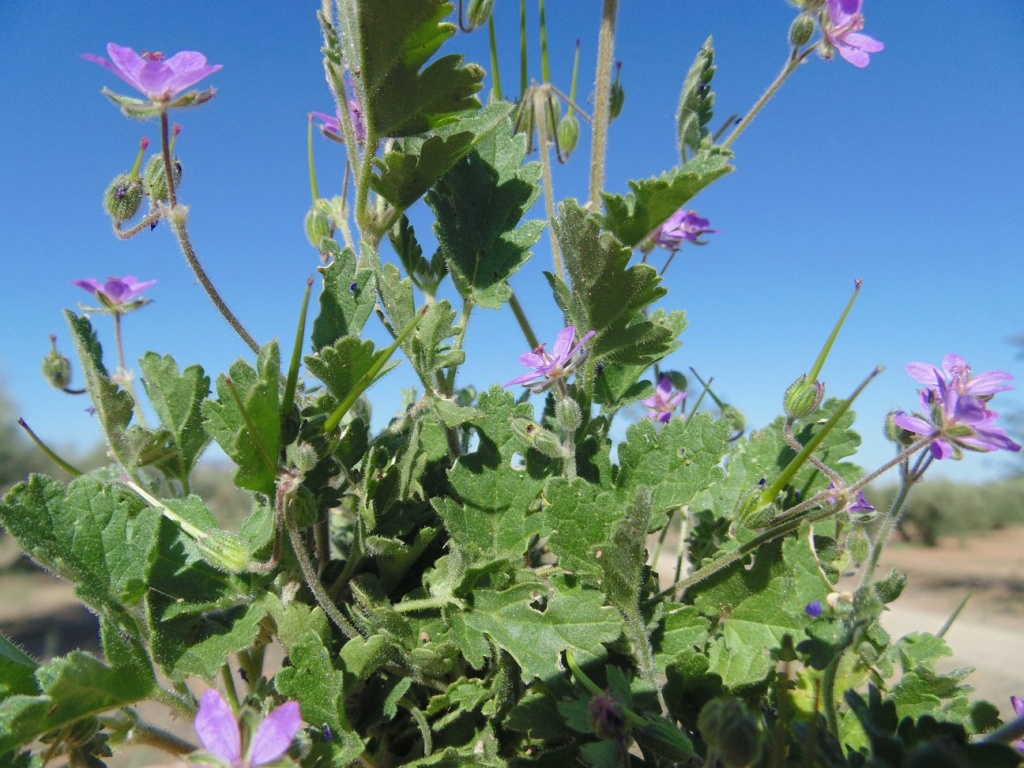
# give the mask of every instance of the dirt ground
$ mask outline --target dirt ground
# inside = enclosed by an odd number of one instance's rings
[[[908,587],[883,620],[887,628],[896,638],[914,630],[937,632],[968,593],[974,593],[945,638],[955,654],[947,661],[946,668],[974,667],[975,672],[967,679],[979,696],[997,704],[1005,717],[1011,714],[1009,695],[1024,695],[1024,548],[1024,526],[964,540],[943,540],[935,549],[893,543],[884,554],[879,573],[884,574],[892,566],[909,575]],[[63,654],[77,646],[96,651],[95,618],[75,601],[72,587],[42,573],[0,574],[0,629],[38,659]],[[123,752],[110,768],[134,768],[175,765],[146,748]],[[171,723],[171,730],[194,739],[189,723]],[[161,718],[160,710],[146,712],[148,718]]]

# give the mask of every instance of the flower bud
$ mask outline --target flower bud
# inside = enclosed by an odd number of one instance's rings
[[[301,530],[307,529],[316,523],[321,513],[316,498],[309,489],[304,486],[299,486],[297,491],[290,504],[289,511],[297,527]]]
[[[579,427],[582,421],[582,416],[581,411],[577,403],[571,397],[561,397],[556,400],[555,407],[555,416],[560,426],[567,432],[575,432]]]
[[[610,690],[593,696],[588,706],[588,712],[590,723],[599,739],[621,739],[628,733],[630,724],[620,702],[612,695]]]
[[[846,546],[852,556],[856,562],[861,563],[865,562],[869,556],[870,550],[870,542],[864,529],[860,527],[856,527],[851,530],[846,539]]]
[[[908,580],[906,575],[901,573],[897,569],[892,568],[886,578],[875,583],[874,588],[876,595],[883,604],[887,604],[894,601],[899,597],[906,585]]]
[[[142,182],[138,178],[122,173],[114,177],[104,194],[103,204],[106,211],[116,223],[128,221],[135,216],[139,209],[144,193]]]
[[[564,163],[576,147],[578,143],[579,133],[579,123],[571,107],[559,122],[557,131],[559,152],[559,159]]]
[[[51,351],[45,356],[42,367],[43,375],[52,386],[58,389],[64,389],[70,385],[72,374],[72,369],[70,360],[61,354],[56,347],[56,335],[52,333],[50,337],[52,346]]]
[[[714,699],[706,704],[699,715],[697,725],[701,735],[725,768],[745,768],[755,762],[761,751],[760,735],[757,722],[746,713],[741,703],[735,699]]]
[[[550,458],[562,459],[565,455],[564,448],[556,435],[533,421],[523,417],[513,417],[510,423],[512,431],[516,436],[530,447],[534,448]]]
[[[810,40],[815,31],[816,25],[814,18],[805,12],[795,18],[789,30],[789,41],[792,46],[797,47],[804,45]]]
[[[825,390],[824,385],[817,380],[810,384],[807,380],[807,375],[803,374],[786,391],[783,403],[784,411],[788,418],[797,419],[805,418],[817,409],[823,398]]]
[[[668,720],[662,717],[650,718],[647,723],[634,729],[633,736],[642,749],[669,763],[678,763],[687,761],[695,755],[692,742],[682,730]]]
[[[162,155],[158,154],[152,157],[147,165],[144,175],[145,188],[153,199],[162,202],[167,202],[169,198],[169,191],[167,183],[165,168]],[[175,188],[180,184],[182,173],[182,167],[176,156],[172,161],[172,170]]]
[[[211,565],[228,573],[236,574],[244,572],[252,561],[246,545],[240,537],[227,531],[218,530],[211,532],[203,538],[196,541],[197,546],[203,559]]]
[[[296,444],[290,445],[287,450],[288,457],[291,462],[300,472],[305,473],[312,471],[320,461],[316,447],[310,443],[301,441]]]
[[[756,486],[738,499],[734,516],[742,525],[748,528],[760,528],[770,524],[777,514],[777,510],[775,504],[763,504],[761,497],[766,485],[766,480],[762,479]]]
[[[467,19],[468,25],[471,30],[476,29],[486,24],[491,17],[494,9],[495,0],[470,0],[467,11]]]
[[[900,427],[895,421],[896,411],[891,411],[885,416],[884,429],[884,434],[887,439],[901,446],[908,446],[916,442],[918,436],[911,432]]]
[[[610,115],[610,120],[616,119],[620,114],[624,105],[625,95],[624,89],[620,82],[620,78],[622,63],[618,61],[615,81],[611,86]]]
[[[333,233],[330,221],[327,217],[314,206],[307,214],[305,220],[305,226],[307,237],[315,249],[320,250],[322,241],[326,238],[331,238]]]

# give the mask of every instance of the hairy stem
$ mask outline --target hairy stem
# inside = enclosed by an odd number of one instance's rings
[[[614,60],[614,49],[616,20],[618,0],[604,0],[599,36],[597,70],[596,75],[591,168],[589,198],[591,208],[595,210],[600,206],[600,195],[604,184],[608,131],[610,119],[612,65]]]

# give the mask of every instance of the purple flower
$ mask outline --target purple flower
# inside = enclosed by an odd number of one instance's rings
[[[862,491],[858,491],[856,498],[848,507],[847,510],[854,518],[862,518],[866,517],[871,518],[864,513],[876,512],[877,508],[868,501]],[[825,496],[831,504],[839,504],[839,494],[833,493]],[[835,483],[830,483],[828,490],[833,492],[835,488]]]
[[[662,375],[654,395],[641,401],[649,410],[645,417],[667,424],[670,420],[673,411],[686,398],[686,392],[677,392],[673,393],[674,389],[671,380],[668,376]]]
[[[654,238],[655,243],[671,250],[678,250],[685,240],[699,245],[707,244],[697,238],[706,233],[717,233],[717,230],[709,229],[709,220],[701,218],[693,210],[680,209],[661,225]]]
[[[861,12],[863,0],[828,0],[828,13],[831,24],[825,29],[825,35],[829,43],[850,63],[861,68],[866,67],[870,61],[869,53],[874,53],[884,49],[884,44],[866,35],[860,33],[864,26],[864,18]]]
[[[209,689],[204,693],[195,721],[195,729],[204,747],[211,756],[218,758],[219,762],[232,768],[254,768],[274,762],[285,754],[303,723],[298,702],[288,701],[270,712],[257,728],[250,742],[247,754],[243,761],[241,732],[233,712],[217,689]]]
[[[1015,712],[1018,717],[1024,716],[1024,700],[1016,696],[1011,696],[1011,703]],[[1020,752],[1024,753],[1024,739],[1019,739],[1012,743],[1013,747]]]
[[[812,619],[816,619],[820,617],[824,610],[822,603],[818,600],[814,600],[805,606],[805,611],[808,617]]]
[[[575,371],[586,359],[588,351],[584,349],[585,344],[595,335],[595,331],[588,332],[573,346],[576,336],[575,326],[569,325],[558,334],[552,354],[547,352],[543,343],[531,352],[523,354],[519,359],[522,365],[535,369],[506,383],[505,387],[521,384],[527,385],[535,393],[544,392],[554,384]]]
[[[944,379],[959,395],[971,395],[987,400],[996,393],[1013,389],[1011,385],[999,383],[1013,379],[1009,373],[997,370],[989,371],[977,375],[973,375],[973,370],[960,355],[948,354],[943,357],[942,369],[927,363],[911,363],[906,366],[907,373],[918,382],[930,387],[939,378]]]
[[[927,436],[942,435],[929,446],[935,459],[962,458],[962,448],[983,452],[995,450],[1019,451],[1021,446],[1009,438],[1004,430],[994,424],[998,414],[988,409],[986,404],[994,393],[1012,388],[1000,383],[1012,377],[1001,371],[991,371],[972,378],[969,366],[958,356],[946,355],[943,370],[917,362],[907,367],[908,373],[916,380],[935,385],[921,392],[922,403],[929,412],[929,418],[898,411],[892,417],[897,426],[910,432]],[[933,382],[926,381],[928,373],[934,377]]]
[[[221,69],[223,65],[207,65],[207,59],[203,54],[193,51],[182,51],[166,60],[162,53],[145,51],[140,55],[130,48],[109,43],[106,48],[111,61],[92,54],[82,54],[83,59],[99,64],[119,77],[142,93],[153,102],[167,102],[209,75]]]
[[[341,124],[340,112],[336,117],[319,112],[310,113],[321,122],[321,129],[325,135],[337,141],[344,142],[344,134]],[[351,98],[348,102],[348,111],[357,142],[364,143],[366,138],[366,125],[364,116],[358,100]]]
[[[148,288],[158,282],[154,280],[139,283],[134,275],[129,275],[122,278],[116,277],[110,277],[105,284],[93,278],[77,280],[72,283],[94,294],[99,301],[109,308],[118,307],[138,297]]]

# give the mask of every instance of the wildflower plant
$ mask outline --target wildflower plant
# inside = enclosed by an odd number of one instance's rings
[[[505,102],[495,64],[489,104],[481,104],[485,69],[445,49],[458,28],[443,0],[338,0],[320,13],[325,71],[335,114],[316,114],[345,180],[333,198],[321,197],[311,159],[312,206],[305,223],[319,277],[296,291],[295,347],[255,340],[205,273],[181,198],[183,143],[169,111],[210,103],[215,90],[189,90],[221,68],[194,51],[167,57],[110,44],[109,60],[88,56],[146,97],[109,96],[131,117],[159,119],[162,139],[142,172],[146,139],[131,173],[116,176],[105,198],[118,238],[173,236],[220,314],[239,334],[241,357],[219,376],[150,350],[140,358],[141,386],[134,386],[119,328],[129,309],[174,313],[141,297],[156,281],[78,279],[114,319],[119,368],[111,374],[90,315],[64,313],[87,392],[107,441],[112,466],[84,475],[41,444],[75,478],[68,484],[35,474],[13,488],[0,505],[0,520],[32,560],[76,585],[77,595],[99,618],[102,649],[40,662],[0,635],[0,765],[37,766],[59,756],[71,765],[101,765],[110,751],[145,743],[200,766],[321,766],[888,766],[935,765],[1018,766],[1024,718],[1001,726],[995,706],[970,699],[964,671],[939,672],[934,664],[949,651],[941,636],[891,638],[878,620],[906,583],[898,572],[876,577],[879,556],[912,488],[935,459],[967,459],[967,451],[1020,450],[995,423],[992,400],[1011,385],[1002,371],[974,374],[960,357],[907,369],[924,388],[921,413],[888,416],[894,459],[867,472],[849,460],[858,445],[852,403],[878,370],[845,397],[826,398],[823,369],[858,290],[808,370],[796,369],[779,418],[756,431],[694,371],[695,386],[664,367],[688,324],[661,279],[673,256],[715,230],[694,212],[694,198],[735,169],[732,146],[782,84],[813,54],[866,66],[882,45],[864,35],[860,0],[799,0],[782,72],[749,111],[713,126],[715,62],[710,37],[684,78],[677,117],[680,162],[657,177],[633,179],[624,193],[604,189],[609,123],[628,102],[614,59],[615,2],[604,3],[592,111],[551,82],[543,33],[541,86],[527,87],[524,33],[522,101]],[[468,323],[484,323],[482,309],[512,312],[522,331],[519,376],[514,353],[489,389],[460,382]],[[196,463],[213,441],[234,461],[234,483],[251,497],[251,512],[238,531],[226,531],[190,482]],[[564,318],[549,352],[508,280],[536,257],[544,228],[551,235],[550,300]],[[398,363],[414,370],[418,390],[383,430],[370,430],[370,396]],[[587,200],[555,200],[551,156],[568,161],[584,130],[590,132],[591,182]],[[137,706],[150,701],[195,724],[198,742],[142,719]],[[900,490],[889,510],[877,512],[862,491],[888,469],[900,473]],[[493,2],[474,0],[457,14],[460,25],[498,37]],[[429,259],[406,213],[423,200],[440,247]],[[43,365],[49,382],[70,394],[71,365],[54,343]],[[673,251],[660,273],[646,261],[656,243]],[[271,642],[286,650],[280,669],[266,660]],[[366,337],[374,323],[391,337],[384,347]]]

